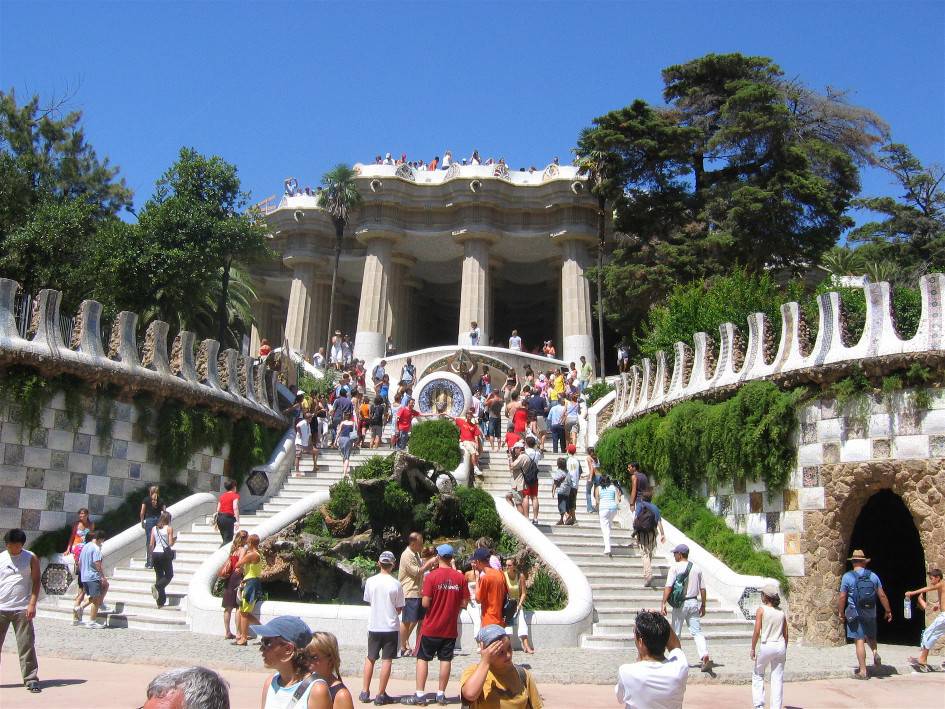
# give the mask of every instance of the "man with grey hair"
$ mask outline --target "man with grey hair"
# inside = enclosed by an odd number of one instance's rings
[[[170,669],[155,677],[147,687],[147,700],[142,709],[230,709],[228,684],[218,673],[201,666]]]

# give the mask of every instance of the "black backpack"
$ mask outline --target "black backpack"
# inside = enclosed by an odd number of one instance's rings
[[[648,534],[657,528],[657,523],[656,517],[652,509],[647,505],[643,505],[635,516],[633,523],[633,528],[636,533],[641,534]]]
[[[522,475],[525,483],[529,486],[533,485],[538,482],[539,476],[539,469],[537,464],[531,457],[526,454],[527,460],[522,469]]]
[[[876,586],[871,579],[871,573],[868,571],[862,574],[856,574],[854,570],[855,582],[854,591],[856,609],[866,610],[875,609],[877,599]]]

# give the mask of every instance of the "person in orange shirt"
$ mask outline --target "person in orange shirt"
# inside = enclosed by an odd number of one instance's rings
[[[490,566],[490,550],[483,548],[478,548],[473,554],[470,560],[473,570],[479,573],[476,594],[476,599],[481,608],[481,628],[490,625],[499,625],[504,627],[504,615],[503,610],[507,594],[507,586],[503,573]]]

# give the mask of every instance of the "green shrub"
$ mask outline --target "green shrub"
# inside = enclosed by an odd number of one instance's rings
[[[267,463],[275,448],[286,431],[279,428],[270,428],[246,419],[240,419],[233,424],[229,458],[231,466],[231,475],[237,482],[241,483],[250,470],[255,466]]]
[[[373,455],[364,462],[353,469],[352,476],[356,479],[368,480],[369,479],[382,479],[390,477],[393,471],[395,455],[393,454],[387,456]]]
[[[117,507],[99,516],[92,515],[97,530],[103,530],[111,537],[139,523],[140,508],[143,500],[147,497],[147,490],[150,484],[146,484],[127,494],[123,502]],[[70,523],[57,530],[45,532],[37,537],[28,545],[31,551],[41,557],[63,552],[68,542],[72,527]],[[189,487],[175,482],[162,482],[159,487],[162,500],[169,506],[194,493]]]
[[[462,460],[462,454],[459,447],[459,430],[453,421],[448,419],[434,419],[419,423],[412,428],[408,443],[408,449],[411,454],[429,461],[440,464],[444,469],[451,471],[455,470]]]
[[[567,605],[567,594],[560,578],[545,567],[541,565],[534,574],[531,580],[531,584],[528,588],[525,603],[526,610],[561,610]]]
[[[356,520],[364,517],[363,500],[357,487],[350,479],[343,479],[330,487],[330,497],[327,504],[328,510],[332,517],[338,519],[345,517],[350,511],[354,510]]]
[[[865,289],[857,287],[840,287],[832,285],[829,279],[820,284],[811,295],[803,301],[803,311],[811,330],[811,336],[815,338],[818,327],[818,319],[817,296],[829,292],[837,292],[843,305],[851,346],[858,341],[864,329],[866,317]],[[921,292],[916,288],[894,287],[891,293],[895,324],[900,336],[906,339],[911,338],[916,332],[921,314]]]
[[[593,405],[596,401],[604,396],[608,393],[613,390],[613,386],[605,381],[600,380],[585,389],[584,394],[587,406]]]
[[[456,494],[459,499],[461,512],[468,524],[468,538],[489,537],[493,539],[498,539],[502,531],[501,521],[495,507],[495,502],[491,495],[483,489],[460,486],[456,488]]]
[[[636,461],[660,483],[671,482],[690,491],[703,481],[714,484],[739,480],[763,480],[772,492],[784,486],[797,454],[791,437],[796,427],[795,408],[802,395],[802,391],[782,392],[772,382],[748,382],[736,394],[724,402],[710,404],[699,401],[685,401],[673,406],[666,415],[652,413],[639,418],[622,427],[609,429],[599,439],[597,449],[604,471],[624,484],[628,483],[626,469],[628,462]]]
[[[785,593],[789,593],[789,583],[779,559],[767,552],[756,550],[748,536],[734,532],[722,520],[708,509],[704,499],[693,496],[670,483],[662,488],[655,501],[664,517],[683,532],[738,573],[762,576],[777,579]]]
[[[326,369],[325,374],[322,378],[316,378],[303,374],[299,377],[298,384],[298,388],[310,395],[315,395],[327,398],[334,388],[337,378],[337,374],[334,370]]]

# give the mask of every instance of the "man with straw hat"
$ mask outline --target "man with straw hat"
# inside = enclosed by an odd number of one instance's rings
[[[870,560],[861,549],[856,549],[848,560],[852,563],[853,569],[845,573],[842,578],[838,603],[838,616],[845,620],[847,638],[855,641],[858,669],[854,674],[854,678],[863,680],[868,679],[865,657],[865,644],[868,643],[873,653],[873,664],[877,667],[881,666],[881,659],[877,651],[877,626],[876,607],[879,602],[884,608],[886,622],[892,622],[892,615],[890,605],[879,578],[876,574],[865,568]]]

